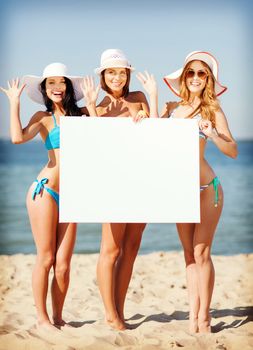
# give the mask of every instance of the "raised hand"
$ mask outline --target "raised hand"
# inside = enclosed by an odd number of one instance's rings
[[[154,77],[153,74],[149,74],[146,70],[144,73],[144,74],[139,72],[139,73],[136,74],[137,79],[140,81],[143,87],[149,95],[157,94],[157,85]]]
[[[96,102],[98,95],[100,87],[100,83],[96,88],[95,85],[94,78],[91,76],[86,76],[85,78],[84,76],[83,82],[81,85],[82,92],[83,92],[87,107],[89,105],[96,105]]]
[[[23,90],[26,85],[27,84],[21,84],[19,87],[19,78],[17,78],[7,82],[8,88],[9,89],[6,89],[2,87],[0,87],[0,90],[4,92],[6,94],[10,101],[17,100],[19,99],[21,94]]]

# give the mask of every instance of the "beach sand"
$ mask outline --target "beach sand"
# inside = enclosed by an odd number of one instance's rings
[[[36,315],[31,286],[31,274],[35,259],[35,255],[16,255],[0,257],[0,350],[72,350],[77,349],[102,350],[119,349],[130,350],[134,349],[143,350],[174,349],[178,348],[200,350],[246,350],[253,349],[253,254],[247,255],[225,256],[213,256],[216,273],[216,280],[213,298],[211,306],[212,322],[212,334],[197,334],[193,335],[188,332],[188,307],[183,254],[176,252],[156,252],[151,254],[138,256],[135,264],[134,271],[127,297],[125,311],[127,323],[131,328],[124,331],[117,331],[110,329],[103,321],[103,308],[96,282],[96,270],[97,254],[87,255],[74,255],[72,261],[71,281],[64,309],[64,319],[73,327],[64,327],[53,332],[40,331],[35,327]],[[48,296],[48,307],[51,313],[50,296]]]

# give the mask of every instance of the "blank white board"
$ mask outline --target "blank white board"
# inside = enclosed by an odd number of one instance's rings
[[[134,123],[132,118],[94,117],[63,117],[61,121],[60,176],[60,222],[78,222],[89,223],[112,222],[138,222],[155,223],[200,222],[199,183],[199,145],[198,126],[196,120],[147,118],[138,123]]]

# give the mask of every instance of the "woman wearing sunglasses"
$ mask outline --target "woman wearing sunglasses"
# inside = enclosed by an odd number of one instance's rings
[[[200,158],[200,201],[201,223],[177,223],[177,229],[184,251],[189,301],[189,328],[191,332],[211,332],[209,309],[211,301],[214,283],[214,269],[211,257],[211,247],[214,235],[223,207],[223,191],[219,180],[214,171],[204,157],[205,149],[208,138],[212,140],[221,152],[230,157],[237,158],[237,146],[230,132],[226,118],[216,98],[228,89],[218,82],[218,61],[208,52],[195,51],[188,55],[182,68],[164,78],[164,80],[172,91],[182,99],[179,103],[166,103],[162,113],[162,117],[181,118],[193,118],[198,120],[199,126]]]

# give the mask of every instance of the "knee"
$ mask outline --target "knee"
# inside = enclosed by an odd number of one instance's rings
[[[70,271],[70,264],[69,264],[65,261],[58,261],[56,260],[54,271],[55,271],[55,276],[58,278],[64,279],[64,280],[68,278]]]
[[[49,271],[54,264],[55,260],[55,256],[51,253],[53,252],[48,252],[38,255],[38,256],[37,260],[39,265],[43,268]]]
[[[210,256],[210,248],[208,246],[204,246],[198,247],[197,245],[194,250],[194,258],[197,265],[203,265],[209,261],[211,257]]]
[[[184,253],[184,254],[186,266],[190,265],[195,263],[194,251],[192,250],[186,250],[185,248]]]
[[[121,249],[118,247],[109,248],[107,247],[103,247],[100,252],[100,259],[101,259],[106,262],[111,264],[115,264],[121,253]]]
[[[131,256],[135,258],[138,253],[140,246],[141,240],[141,236],[139,239],[131,240],[126,241],[123,247],[123,254],[128,256],[131,257]]]

